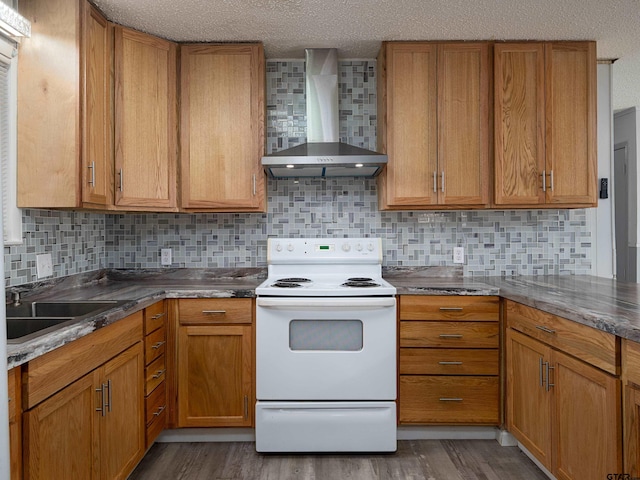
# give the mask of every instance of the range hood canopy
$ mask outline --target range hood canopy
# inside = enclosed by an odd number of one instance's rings
[[[276,178],[301,177],[376,177],[387,162],[387,155],[339,142],[338,107],[338,73],[336,49],[305,49],[306,71],[307,143],[262,157],[262,164],[269,176]]]

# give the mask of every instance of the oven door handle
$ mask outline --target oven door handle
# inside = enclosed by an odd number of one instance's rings
[[[357,298],[351,297],[339,298],[333,297],[329,298],[325,297],[306,297],[302,298],[294,297],[272,297],[266,298],[262,297],[258,297],[255,304],[260,307],[275,308],[310,308],[308,307],[317,308],[335,307],[342,308],[373,309],[388,307],[394,307],[396,303],[395,297],[367,297]]]

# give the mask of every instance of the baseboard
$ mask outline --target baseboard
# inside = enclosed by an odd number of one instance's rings
[[[160,443],[185,442],[255,442],[255,430],[252,428],[179,428],[181,429],[165,430],[155,441]]]
[[[496,432],[496,439],[501,446],[506,447],[510,447],[517,446],[518,442],[516,438],[511,434],[507,431],[498,429]]]
[[[496,428],[483,426],[476,427],[470,426],[405,426],[398,426],[397,433],[398,440],[460,440],[483,439],[492,440],[497,438]]]
[[[551,480],[557,480],[555,476],[542,465],[533,454],[526,449],[519,441],[517,445],[520,450]]]

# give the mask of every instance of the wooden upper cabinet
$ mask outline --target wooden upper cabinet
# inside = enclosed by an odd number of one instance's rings
[[[112,29],[102,16],[85,0],[33,0],[20,4],[20,12],[32,22],[32,36],[21,41],[18,71],[18,206],[23,207],[66,208],[105,208],[113,204],[111,189],[113,161],[112,144],[111,72],[112,52]]]
[[[489,43],[391,43],[383,44],[379,60],[380,79],[379,86],[379,149],[389,154],[389,162],[379,181],[380,194],[379,201],[381,209],[425,208],[455,206],[483,206],[489,203],[488,177],[489,165],[489,125],[488,108],[489,94]]]
[[[496,44],[494,48],[495,100],[495,205],[519,207],[550,207],[593,206],[597,204],[596,193],[596,63],[595,42],[551,42],[547,43],[534,43]]]
[[[115,202],[118,207],[153,210],[175,210],[177,206],[176,189],[176,143],[177,139],[176,112],[176,44],[153,36],[122,27],[115,28]]]
[[[265,68],[264,50],[261,44],[219,45],[194,44],[181,46],[181,86],[180,97],[181,119],[181,166],[182,208],[203,211],[266,211],[265,177],[261,164],[261,158],[264,152]]]

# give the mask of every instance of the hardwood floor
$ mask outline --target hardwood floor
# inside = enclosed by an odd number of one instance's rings
[[[254,442],[225,443],[156,443],[128,479],[179,480],[315,480],[384,480],[388,479],[413,480],[547,480],[546,476],[516,447],[501,447],[495,440],[421,440],[417,441],[398,441],[398,451],[394,454],[355,455],[350,454],[298,455],[260,454],[255,452]]]

